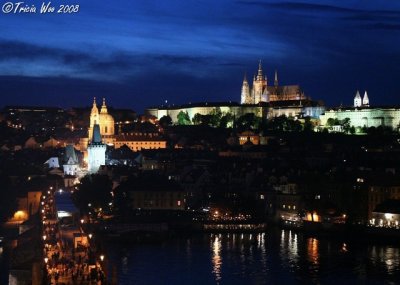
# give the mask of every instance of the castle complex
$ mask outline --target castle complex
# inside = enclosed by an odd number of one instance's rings
[[[253,78],[253,83],[251,89],[247,79],[246,74],[243,80],[241,92],[241,104],[257,104],[261,102],[289,101],[300,100],[304,100],[308,99],[303,95],[305,94],[300,90],[300,85],[293,85],[279,86],[277,70],[275,73],[274,84],[269,87],[267,77],[263,75],[262,66],[260,60],[257,74]]]

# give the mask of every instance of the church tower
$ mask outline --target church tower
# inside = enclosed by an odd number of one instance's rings
[[[250,94],[250,90],[249,85],[248,83],[246,73],[243,80],[243,81],[241,93],[241,104],[250,104],[252,103]]]
[[[88,131],[89,142],[90,141],[92,140],[93,129],[93,126],[96,124],[100,124],[99,119],[99,111],[97,107],[96,100],[95,96],[93,100],[93,105],[91,110],[90,119],[90,123]]]
[[[92,138],[88,146],[88,169],[90,173],[96,173],[100,167],[101,165],[105,165],[105,160],[106,144],[102,143],[100,131],[100,126],[96,123],[93,127],[93,131]]]
[[[115,134],[114,118],[109,114],[108,115],[108,110],[106,105],[105,98],[103,98],[103,102],[99,113],[99,111],[96,102],[96,98],[94,98],[93,105],[90,116],[90,125],[88,131],[88,135],[89,141],[91,141],[93,132],[93,125],[98,124],[100,129],[100,133],[102,137],[106,144],[112,144],[113,140],[112,138]]]
[[[359,92],[358,89],[354,98],[354,107],[361,107],[362,105],[362,100]]]
[[[266,76],[264,80],[263,75],[261,61],[260,59],[259,64],[257,75],[253,81],[253,91],[252,89],[253,102],[254,104],[258,104],[260,101],[264,101],[262,99],[263,92],[267,85],[267,80]]]
[[[362,105],[366,107],[369,107],[369,99],[367,93],[367,91],[365,91],[362,102]]]
[[[279,86],[278,78],[278,74],[276,69],[275,71],[274,86],[277,87]]]

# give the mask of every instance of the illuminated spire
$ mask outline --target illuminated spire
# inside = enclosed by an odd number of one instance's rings
[[[105,99],[104,97],[103,99],[103,103],[101,109],[101,113],[108,113],[106,104]]]
[[[278,82],[278,74],[276,69],[275,71],[274,86],[278,86],[279,85]]]
[[[92,110],[91,111],[91,115],[97,114],[98,112],[98,110],[96,102],[96,97],[94,97],[93,102]]]
[[[263,79],[262,72],[262,67],[261,58],[259,61],[258,73],[257,76],[257,80],[261,80]]]
[[[358,89],[354,98],[354,107],[361,107],[362,105],[362,100],[359,92]]]
[[[363,107],[364,106],[369,107],[369,99],[367,93],[367,91],[365,91],[362,102]]]

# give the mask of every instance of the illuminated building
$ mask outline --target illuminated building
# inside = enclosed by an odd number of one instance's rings
[[[366,128],[383,126],[390,127],[395,130],[398,128],[400,121],[400,108],[386,107],[382,107],[378,108],[343,108],[333,109],[327,110],[324,114],[320,116],[320,120],[321,126],[326,126],[329,119],[334,119],[343,120],[349,117],[350,121],[350,125],[357,128],[361,128],[366,127]]]
[[[18,225],[29,219],[31,216],[35,215],[39,211],[41,195],[42,195],[41,191],[30,191],[20,197],[18,197],[18,207],[12,218],[8,220],[7,224],[10,225]]]
[[[138,151],[142,149],[151,149],[166,148],[166,140],[162,138],[158,133],[122,133],[116,134],[114,119],[108,112],[104,97],[103,102],[99,113],[96,103],[96,99],[94,98],[93,104],[90,115],[90,122],[88,130],[88,137],[80,139],[80,149],[85,153],[90,141],[92,140],[93,129],[96,123],[99,127],[101,142],[106,145],[113,146],[117,149],[125,145],[134,151]]]
[[[65,155],[64,159],[65,163],[63,165],[64,174],[67,175],[75,175],[79,168],[79,163],[73,145],[67,145],[65,151]]]
[[[192,120],[195,114],[208,115],[212,112],[218,109],[223,113],[229,113],[238,118],[243,115],[247,113],[252,113],[259,117],[266,116],[267,108],[266,106],[250,105],[241,105],[237,103],[233,102],[213,102],[209,103],[206,102],[202,103],[187,104],[178,106],[164,106],[146,109],[146,113],[150,115],[154,116],[159,119],[165,116],[170,116],[173,123],[177,123],[178,119],[177,117],[180,112],[187,112],[190,120]]]
[[[260,60],[257,75],[254,75],[252,88],[250,87],[248,82],[246,76],[244,77],[241,92],[241,104],[257,104],[261,102],[289,101],[296,100],[305,100],[307,99],[304,94],[301,90],[299,85],[293,85],[279,86],[278,75],[276,70],[275,72],[274,85],[268,86],[268,81],[266,76],[263,76],[262,66]]]
[[[88,146],[88,168],[89,172],[93,173],[97,172],[101,165],[105,165],[105,160],[106,144],[102,143],[100,131],[100,127],[98,124],[94,124],[93,128],[93,132],[92,139]]]
[[[166,148],[166,140],[161,137],[158,133],[142,133],[135,132],[131,133],[123,133],[115,136],[115,143],[114,145],[116,149],[120,148],[124,145],[128,146],[132,151],[139,151],[142,149],[162,149]]]
[[[96,97],[94,100],[90,116],[90,125],[88,130],[89,142],[92,138],[93,128],[95,124],[98,124],[100,129],[100,134],[102,139],[104,143],[109,144],[113,144],[115,131],[114,126],[114,119],[108,112],[107,107],[105,102],[105,98],[103,98],[103,102],[99,113],[96,102]]]

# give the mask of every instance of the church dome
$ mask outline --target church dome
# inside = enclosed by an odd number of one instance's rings
[[[90,132],[93,128],[94,124],[98,124],[100,128],[100,132],[102,136],[112,136],[115,134],[114,125],[114,119],[108,112],[107,108],[104,97],[103,99],[103,104],[102,104],[100,112],[98,110],[95,99],[94,100],[91,116],[89,132],[89,139],[91,138],[90,136]]]

